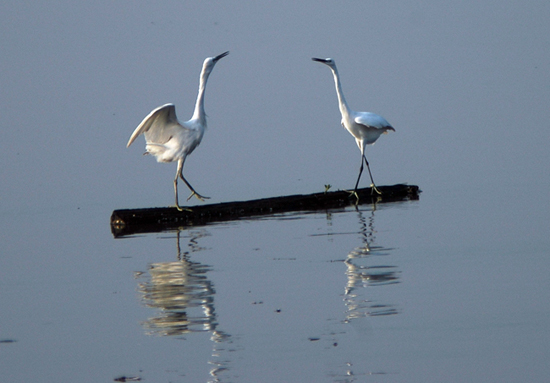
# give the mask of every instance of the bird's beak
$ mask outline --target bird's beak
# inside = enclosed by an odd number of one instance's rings
[[[227,51],[219,55],[214,57],[213,60],[215,62],[216,62],[222,58],[228,55],[229,53],[229,51]]]
[[[312,58],[313,61],[315,61],[323,63],[327,63],[328,61],[329,60],[318,58]]]

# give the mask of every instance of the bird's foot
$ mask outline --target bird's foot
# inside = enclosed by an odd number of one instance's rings
[[[371,196],[375,192],[380,195],[382,195],[382,192],[378,190],[374,184],[372,184],[370,185],[371,189]]]
[[[356,191],[356,190],[351,191],[347,190],[343,190],[346,192],[350,194],[349,198],[355,197],[355,205],[358,205],[359,201],[359,197]]]
[[[189,208],[184,207],[180,207],[177,203],[176,206],[175,206],[177,210],[181,212],[183,211],[192,212],[193,210]]]
[[[201,201],[205,201],[205,199],[210,199],[210,197],[206,197],[201,195],[194,191],[193,191],[189,197],[187,198],[187,202],[188,201],[194,196]]]

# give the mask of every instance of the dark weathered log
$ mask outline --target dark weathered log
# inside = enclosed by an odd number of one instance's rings
[[[356,197],[350,197],[350,193],[346,191],[335,191],[333,192],[324,192],[306,195],[295,195],[260,199],[247,201],[222,203],[194,206],[189,210],[179,211],[174,207],[114,210],[111,217],[111,228],[114,236],[118,237],[140,233],[164,231],[173,228],[205,225],[209,223],[226,221],[249,217],[296,211],[312,211],[345,207],[356,203]],[[381,203],[408,200],[414,200],[419,198],[419,186],[399,184],[391,186],[376,186],[382,194],[372,193],[371,188],[358,189],[359,204]]]

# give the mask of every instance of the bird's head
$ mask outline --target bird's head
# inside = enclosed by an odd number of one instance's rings
[[[229,51],[227,51],[223,53],[212,58],[213,61],[216,62],[222,58],[228,55],[229,53]]]
[[[319,62],[329,66],[329,67],[334,68],[336,64],[335,63],[334,59],[330,58],[323,59],[321,58],[312,58],[313,61]]]
[[[228,55],[229,53],[229,51],[227,51],[223,53],[214,57],[209,57],[205,59],[203,66],[204,70],[210,72],[213,68],[216,63],[222,58]]]

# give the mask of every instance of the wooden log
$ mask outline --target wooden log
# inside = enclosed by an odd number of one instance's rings
[[[325,210],[345,207],[356,203],[356,197],[350,197],[350,193],[346,191],[333,191],[302,195],[285,196],[245,201],[201,205],[190,207],[190,211],[179,211],[174,207],[131,209],[114,210],[111,217],[111,229],[114,237],[121,237],[135,234],[165,231],[170,229],[204,225],[210,223],[234,220],[248,217],[261,216],[297,211],[308,211]],[[359,204],[382,203],[409,200],[418,200],[420,192],[418,186],[412,185],[398,184],[390,186],[376,186],[382,194],[372,193],[371,188],[358,189]]]

